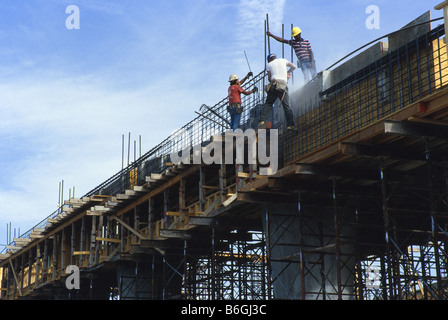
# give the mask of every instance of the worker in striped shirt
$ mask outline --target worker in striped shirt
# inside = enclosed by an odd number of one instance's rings
[[[298,61],[298,66],[301,68],[304,75],[305,83],[316,76],[316,69],[313,51],[312,51],[310,42],[302,38],[302,32],[300,28],[294,27],[291,34],[292,38],[291,40],[287,40],[280,37],[274,35],[267,30],[267,35],[273,38],[278,41],[292,46],[296,54]]]

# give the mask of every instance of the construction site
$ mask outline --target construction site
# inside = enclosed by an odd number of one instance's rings
[[[434,28],[428,11],[401,29],[353,54],[336,67],[321,71],[310,81],[290,94],[295,126],[293,130],[286,130],[284,113],[277,100],[270,117],[266,140],[278,139],[278,170],[258,164],[175,162],[169,156],[189,146],[202,151],[212,144],[223,141],[228,125],[227,96],[213,106],[203,105],[197,117],[126,167],[81,197],[67,199],[58,209],[7,245],[0,254],[0,300],[448,300],[448,55],[445,40],[448,3],[444,2],[438,9],[444,9],[445,15]],[[266,93],[262,90],[257,94],[242,97],[241,130],[257,129]],[[266,69],[244,82],[244,88],[264,88],[268,83]],[[73,266],[79,271],[79,286],[70,288],[66,281],[72,276]],[[283,56],[293,62],[293,52],[288,45]],[[266,36],[265,47],[269,53],[269,40]]]

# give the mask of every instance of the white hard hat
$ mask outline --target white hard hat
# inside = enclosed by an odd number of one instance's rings
[[[236,74],[232,74],[231,76],[230,74],[229,81],[230,82],[231,82],[235,80],[238,80],[238,76]]]

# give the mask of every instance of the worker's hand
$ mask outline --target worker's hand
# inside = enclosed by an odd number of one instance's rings
[[[292,76],[292,74],[288,72],[287,75],[287,79],[290,79]]]
[[[268,32],[267,30],[266,34],[267,36],[271,36],[272,35],[269,30]]]
[[[252,93],[254,93],[258,92],[258,88],[255,86],[252,91],[254,92]]]
[[[247,78],[251,77],[252,75],[253,77],[253,73],[251,72],[249,72],[246,77]]]

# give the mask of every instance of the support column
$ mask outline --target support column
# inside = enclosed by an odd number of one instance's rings
[[[153,198],[149,198],[148,201],[148,238],[150,239],[154,239],[154,229],[155,219],[154,204],[154,200]]]
[[[37,288],[39,283],[39,267],[40,261],[39,263],[40,253],[40,246],[38,245],[36,245],[36,249],[35,266],[35,279],[34,288]]]
[[[75,224],[74,221],[71,225],[71,239],[70,256],[70,265],[74,265],[75,263],[74,251],[76,250],[75,242],[76,240],[75,234],[76,232]]]
[[[448,1],[445,1],[434,7],[435,10],[443,10],[444,18],[445,33],[445,37],[444,39],[446,44],[447,42],[446,40],[448,36]],[[448,50],[447,52],[447,59],[448,57]]]
[[[96,234],[96,217],[94,214],[92,217],[91,231],[90,238],[90,250],[89,248],[90,254],[89,265],[92,266],[93,266],[95,257],[95,252]]]
[[[42,282],[46,282],[47,281],[48,263],[48,240],[49,239],[45,238],[44,243],[43,261],[42,272]]]
[[[85,247],[86,229],[86,224],[85,220],[86,218],[84,215],[81,219],[81,223],[80,240],[80,251],[84,251],[86,250]],[[80,267],[83,265],[84,259],[83,255],[80,255],[79,260]]]
[[[205,175],[204,170],[205,172],[205,167],[201,167],[199,170],[199,186],[198,184],[199,190],[199,210],[200,212],[204,212],[205,197],[204,192],[204,188],[203,188],[205,180]]]
[[[333,188],[332,193],[334,209],[334,224],[335,240],[336,260],[337,286],[337,290],[338,300],[342,300],[342,296],[341,273],[341,256],[340,239],[339,220],[338,205],[336,193],[336,181],[333,177]]]
[[[186,204],[185,195],[186,181],[185,179],[181,179],[179,183],[179,218],[178,225],[183,225],[183,224],[186,220],[187,219],[185,210]]]
[[[53,263],[52,277],[53,283],[56,279],[57,267],[57,242],[57,234],[56,232],[53,236],[53,244],[52,265]]]

